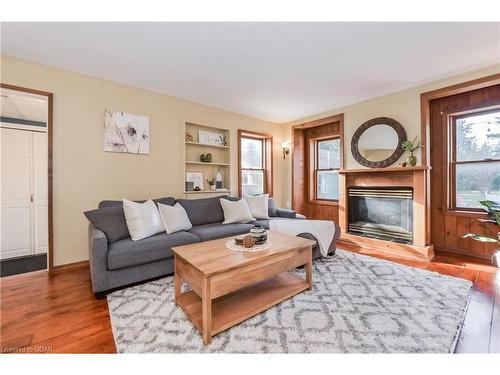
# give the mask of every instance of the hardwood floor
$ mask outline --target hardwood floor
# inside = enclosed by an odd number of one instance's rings
[[[90,276],[88,268],[83,268],[72,271],[65,271],[49,276],[45,271],[41,271],[28,274],[2,278],[0,290],[1,306],[1,347],[3,352],[19,349],[20,352],[93,353],[115,353],[116,349],[113,338],[106,299],[96,300],[91,290],[90,283]]]
[[[115,353],[116,349],[113,338],[106,299],[96,300],[91,290],[88,267],[71,271],[64,271],[50,276],[44,271],[2,278],[0,282],[1,303],[0,318],[0,348],[3,353],[12,351],[23,352],[86,353]],[[462,333],[456,349],[457,353],[500,353],[500,272],[496,268],[473,259],[456,255],[440,253],[430,262],[399,259],[370,251],[364,250],[358,252],[415,267],[470,280],[474,283],[473,294]]]

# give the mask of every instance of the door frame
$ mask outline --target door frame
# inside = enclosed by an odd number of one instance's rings
[[[48,272],[52,274],[54,270],[53,261],[53,93],[9,84],[3,83],[0,82],[0,87],[17,91],[46,96],[48,100],[47,134],[48,148],[48,172],[47,176],[48,190],[48,250],[47,254],[48,258]]]

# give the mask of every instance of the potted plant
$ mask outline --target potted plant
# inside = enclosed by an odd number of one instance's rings
[[[414,156],[413,152],[418,149],[420,148],[420,141],[418,141],[418,136],[416,136],[413,141],[407,140],[406,140],[402,142],[402,146],[404,150],[409,152],[410,154],[408,158],[407,159],[407,163],[411,165],[411,166],[415,166],[417,162],[417,160],[416,156]]]
[[[227,142],[226,137],[225,135],[220,135],[219,137],[220,141],[220,145],[223,146],[227,146]]]
[[[213,179],[207,179],[207,183],[209,184],[210,188],[210,190],[215,190],[216,186],[215,187],[216,183],[216,182],[215,178],[211,178]]]
[[[485,207],[485,211],[488,213],[489,219],[479,219],[480,222],[484,224],[487,223],[493,223],[500,227],[500,203],[489,200],[486,200],[478,202]],[[494,237],[479,235],[472,233],[468,233],[463,236],[463,238],[470,238],[477,241],[485,243],[495,243],[500,247],[500,232],[498,232],[496,238]],[[492,261],[494,265],[498,267],[500,262],[500,249],[497,250],[492,257]]]

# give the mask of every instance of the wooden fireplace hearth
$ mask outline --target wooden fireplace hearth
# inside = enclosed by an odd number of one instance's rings
[[[434,255],[433,247],[430,243],[429,212],[428,202],[427,183],[429,167],[389,167],[387,168],[349,169],[341,169],[339,175],[340,190],[339,209],[339,224],[343,233],[339,240],[339,245],[347,249],[358,250],[362,248],[374,249],[407,258],[417,258],[421,260],[431,260]],[[348,233],[348,216],[349,208],[348,189],[351,187],[407,187],[413,189],[413,244],[407,244],[373,238],[365,237],[354,234]]]

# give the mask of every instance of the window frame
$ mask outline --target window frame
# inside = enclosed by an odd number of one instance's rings
[[[273,152],[272,148],[273,142],[273,138],[271,134],[257,132],[240,129],[238,129],[238,195],[241,197],[243,193],[243,188],[242,184],[243,180],[242,175],[243,171],[263,171],[263,194],[268,194],[271,198],[273,195]],[[242,168],[242,149],[241,145],[242,139],[248,139],[262,141],[262,168]]]
[[[313,191],[311,202],[338,204],[340,196],[336,199],[318,198],[318,172],[329,171],[337,171],[338,175],[340,173],[342,161],[342,143],[340,135],[330,135],[330,136],[318,138],[311,139],[311,143],[313,143],[313,166],[312,170],[313,178],[313,186],[312,193]],[[331,141],[332,140],[338,140],[340,145],[339,156],[339,168],[319,168],[319,142]],[[339,190],[339,196],[340,194],[340,188]]]
[[[456,136],[456,122],[461,119],[469,117],[482,115],[500,111],[500,106],[486,109],[473,110],[449,115],[449,128],[448,132],[449,136],[448,147],[449,147],[448,158],[448,191],[449,211],[456,212],[484,213],[484,209],[480,208],[466,207],[459,207],[456,203],[457,192],[456,187],[456,171],[457,165],[471,164],[496,163],[500,162],[500,158],[492,158],[458,161],[456,158],[457,153]]]

